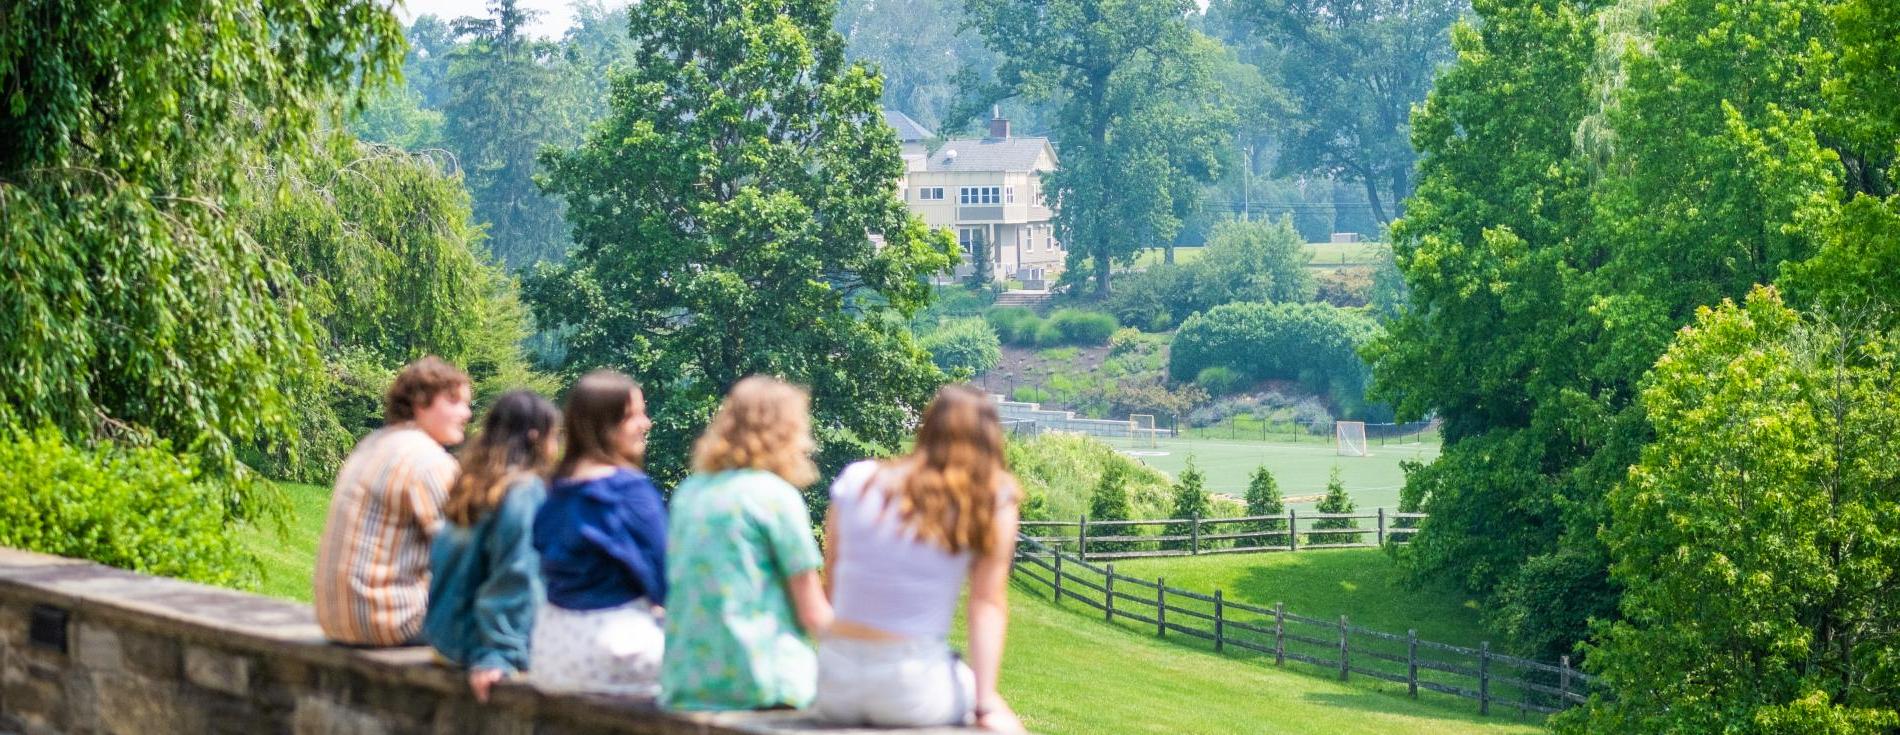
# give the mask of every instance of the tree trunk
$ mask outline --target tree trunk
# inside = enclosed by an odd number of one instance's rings
[[[1361,178],[1375,220],[1381,225],[1390,225],[1391,219],[1385,211],[1378,189],[1376,180],[1369,175]]]

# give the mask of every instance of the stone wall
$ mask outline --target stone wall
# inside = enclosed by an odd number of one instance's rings
[[[334,646],[323,641],[308,606],[175,580],[145,576],[82,561],[0,548],[0,733],[124,733],[140,735],[226,733],[319,735],[427,733],[517,734],[566,733],[713,734],[807,732],[823,729],[802,715],[789,712],[689,715],[659,711],[650,701],[552,694],[516,680],[499,685],[487,705],[473,701],[460,674],[434,663],[427,648],[364,650]]]

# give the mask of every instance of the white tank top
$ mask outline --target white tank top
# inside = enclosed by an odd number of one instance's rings
[[[946,638],[961,589],[973,560],[970,551],[954,554],[921,539],[900,520],[894,507],[887,506],[884,478],[878,478],[878,463],[863,460],[846,468],[831,486],[831,511],[836,519],[835,539],[827,539],[838,548],[832,575],[835,614],[838,619],[900,635],[923,638]]]

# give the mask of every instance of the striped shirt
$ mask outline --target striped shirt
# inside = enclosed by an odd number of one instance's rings
[[[394,646],[417,642],[427,604],[431,540],[437,529],[442,505],[459,466],[453,457],[422,430],[408,426],[379,429],[361,441],[342,466],[337,479],[317,557],[314,581],[315,612],[321,629],[330,640],[351,645]]]

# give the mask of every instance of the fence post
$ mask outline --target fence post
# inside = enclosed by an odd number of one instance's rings
[[[1377,545],[1382,548],[1386,543],[1386,531],[1387,525],[1385,508],[1381,507],[1377,509]]]
[[[1217,588],[1214,592],[1214,637],[1215,649],[1217,653],[1222,652],[1224,647],[1224,611],[1223,594],[1221,589]]]
[[[1157,635],[1165,638],[1166,630],[1165,615],[1166,611],[1165,604],[1165,577],[1156,577],[1156,615]]]
[[[1416,700],[1418,693],[1418,668],[1417,645],[1418,637],[1415,629],[1408,629],[1408,694]]]
[[[1346,681],[1349,676],[1350,661],[1349,656],[1348,627],[1347,616],[1341,614],[1339,621],[1339,676],[1341,681]]]
[[[1077,553],[1080,560],[1086,561],[1086,540],[1088,523],[1086,515],[1079,516],[1077,546]]]
[[[1191,537],[1191,555],[1198,555],[1200,543],[1201,514],[1198,511],[1192,514]]]
[[[1297,530],[1297,515],[1294,509],[1288,508],[1288,527],[1289,551],[1298,551],[1299,544]]]
[[[1489,715],[1489,667],[1490,657],[1488,641],[1481,642],[1479,658],[1479,699],[1481,707],[1481,715]]]
[[[1570,656],[1565,655],[1560,658],[1560,683],[1559,708],[1568,708],[1570,701],[1568,697],[1571,678]]]
[[[1055,603],[1059,605],[1062,597],[1062,580],[1063,576],[1062,563],[1062,556],[1058,546],[1052,552],[1054,559],[1053,592],[1053,598]]]
[[[1284,630],[1284,603],[1276,602],[1275,607],[1275,662],[1277,666],[1284,666],[1285,655]]]

